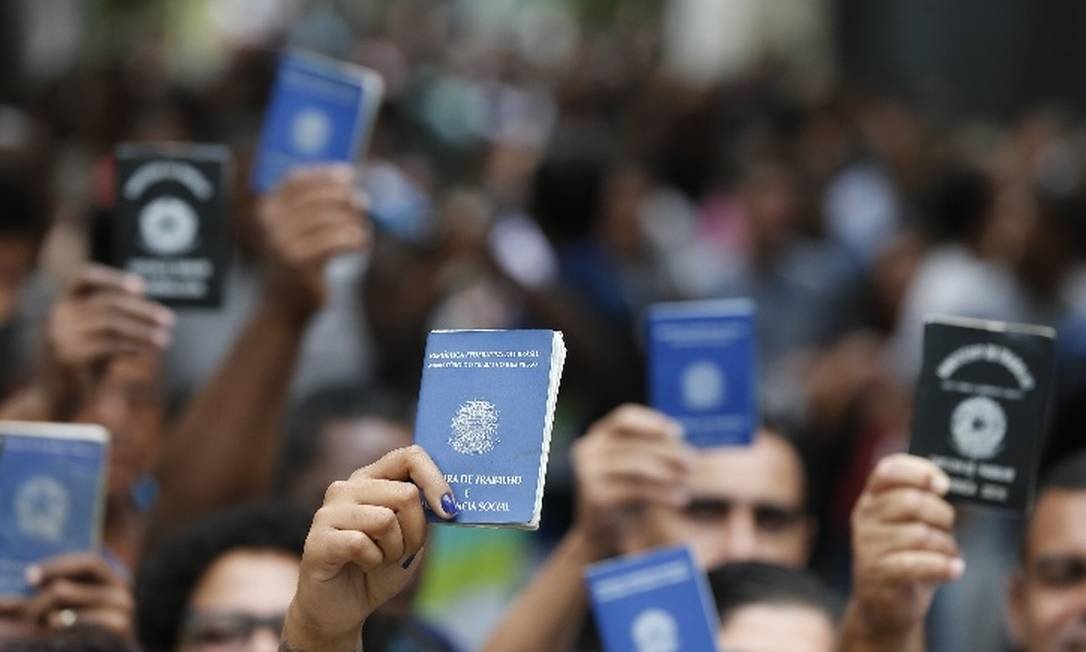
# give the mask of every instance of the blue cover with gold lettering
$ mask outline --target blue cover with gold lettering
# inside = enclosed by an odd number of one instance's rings
[[[358,156],[379,103],[382,85],[378,76],[367,69],[304,52],[288,52],[282,58],[265,118],[257,157],[253,165],[252,184],[256,191],[265,192],[275,187],[293,168],[323,163],[354,161]]]
[[[715,637],[718,626],[718,618],[705,577],[687,547],[677,547],[598,563],[588,568],[586,577],[596,622],[606,649],[610,652],[625,652],[645,650],[658,650],[680,652],[716,652]]]
[[[24,572],[27,565],[61,554],[96,549],[100,537],[103,483],[108,453],[104,442],[60,437],[30,436],[0,429],[0,595],[28,594],[29,588],[24,581]]]
[[[561,333],[548,330],[476,331],[434,331],[428,336],[415,430],[415,441],[427,451],[448,480],[460,511],[454,522],[463,525],[498,526],[534,529],[538,526],[557,393],[565,352]]]
[[[648,311],[648,357],[651,405],[682,423],[687,441],[696,446],[743,445],[751,442],[758,425],[756,368],[755,308],[751,300],[726,300],[655,304]]]

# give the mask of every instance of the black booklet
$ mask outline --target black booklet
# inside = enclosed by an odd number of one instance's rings
[[[222,304],[224,278],[227,268],[230,243],[227,218],[229,202],[227,178],[230,161],[228,149],[222,146],[185,144],[147,145],[128,144],[119,146],[116,153],[117,169],[116,203],[113,224],[113,260],[119,268],[138,275],[145,280],[148,297],[170,306],[215,308]]]
[[[950,498],[955,501],[1012,510],[1025,510],[1032,501],[1038,462],[1044,440],[1046,416],[1052,384],[1054,330],[1047,327],[949,317],[929,317],[925,322],[922,369],[917,385],[910,453],[930,459],[951,477]]]

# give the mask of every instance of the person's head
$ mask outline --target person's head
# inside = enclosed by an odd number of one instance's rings
[[[181,650],[188,652],[222,652],[240,650],[278,650],[282,619],[293,597],[298,580],[300,563],[310,519],[306,512],[279,505],[239,507],[211,517],[163,542],[149,553],[140,568],[136,582],[137,622],[141,644],[150,652]]]
[[[755,562],[726,565],[709,573],[709,581],[720,619],[717,641],[719,647],[730,652],[830,652],[836,648],[837,606],[829,597],[828,589],[813,576],[803,571]]]
[[[413,439],[409,406],[394,397],[353,385],[342,385],[323,388],[306,397],[295,410],[286,434],[277,484],[282,498],[303,506],[315,508],[321,504],[326,489],[334,480],[345,480],[357,469],[373,462],[392,450],[410,445]]]
[[[1086,452],[1078,452],[1057,465],[1043,483],[1027,527],[1022,547],[1021,565],[1012,579],[1010,595],[1010,626],[1012,637],[1025,652],[1057,652],[1086,649]]]
[[[104,427],[111,433],[108,496],[114,497],[127,495],[139,480],[153,469],[161,442],[164,413],[164,402],[162,394],[162,360],[157,354],[126,355],[113,358],[101,368],[77,407],[74,420],[83,423],[95,423]]]
[[[751,446],[723,447],[700,450],[690,475],[691,502],[682,510],[658,506],[646,508],[641,527],[631,533],[627,553],[666,545],[689,544],[703,567],[712,568],[731,562],[755,560],[795,567],[805,566],[808,558],[815,528],[813,519],[808,515],[806,471],[800,455],[790,440],[771,430],[761,429]]]

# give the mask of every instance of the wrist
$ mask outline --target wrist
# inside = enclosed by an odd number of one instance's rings
[[[308,615],[299,607],[295,599],[288,609],[284,622],[281,643],[281,651],[288,652],[354,652],[361,649],[361,632],[365,617],[355,626],[339,632],[332,632]]]
[[[564,538],[562,545],[576,558],[586,564],[593,563],[613,556],[615,552],[608,540],[583,525],[576,521]]]
[[[923,623],[892,625],[885,620],[868,614],[863,605],[852,599],[847,606],[842,624],[842,640],[845,644],[841,648],[847,652],[923,652],[925,648]]]

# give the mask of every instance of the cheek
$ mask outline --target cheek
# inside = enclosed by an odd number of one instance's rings
[[[1074,591],[1062,592],[1032,591],[1026,601],[1025,625],[1027,639],[1032,642],[1042,642],[1041,650],[1052,646],[1061,629],[1069,622],[1075,621],[1083,617],[1084,601],[1082,596],[1076,596]]]

